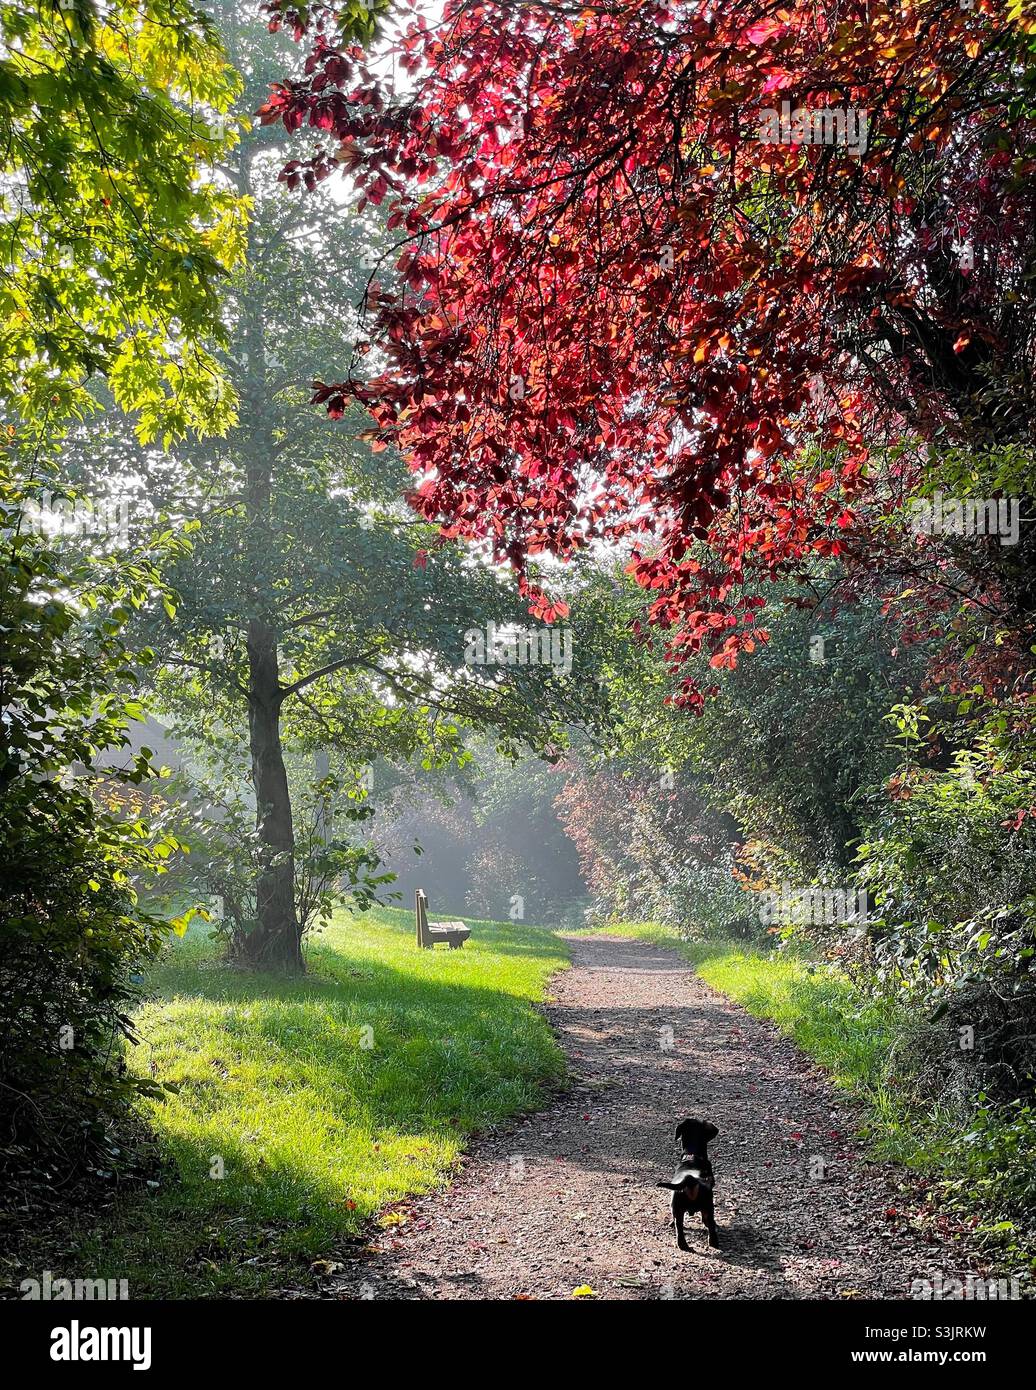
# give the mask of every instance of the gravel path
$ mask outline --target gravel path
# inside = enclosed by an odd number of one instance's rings
[[[908,1298],[912,1280],[941,1273],[963,1278],[961,1249],[911,1234],[905,1217],[919,1202],[900,1169],[863,1161],[856,1148],[852,1110],[815,1065],[773,1029],[705,985],[678,956],[642,941],[571,937],[574,967],[556,977],[549,1017],[568,1056],[572,1084],[549,1108],[477,1143],[449,1189],[398,1206],[404,1223],[379,1233],[371,1247],[345,1255],[322,1297],[413,1299],[568,1299],[582,1285],[609,1299],[692,1298],[696,1299]],[[688,1220],[689,1254],[677,1251],[669,1223],[668,1194],[653,1185],[671,1174],[677,1154],[672,1131],[687,1113],[713,1121],[721,1133],[709,1150],[716,1170],[720,1250],[710,1251],[698,1217]]]

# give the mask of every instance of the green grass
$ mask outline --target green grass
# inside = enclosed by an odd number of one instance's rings
[[[343,913],[308,949],[309,975],[297,981],[279,981],[222,966],[208,940],[191,932],[154,971],[150,984],[155,998],[141,1009],[136,1022],[142,1041],[129,1055],[133,1070],[177,1087],[164,1101],[147,1104],[147,1118],[169,1163],[159,1192],[123,1204],[84,1240],[77,1262],[106,1276],[128,1278],[133,1296],[184,1297],[220,1293],[257,1293],[283,1275],[285,1260],[301,1271],[396,1199],[428,1190],[445,1179],[470,1134],[542,1103],[544,1085],[561,1079],[564,1061],[542,1014],[535,1009],[550,975],[568,962],[563,944],[545,929],[479,921],[463,950],[420,951],[414,942],[412,914],[381,908],[354,920]],[[221,1159],[224,1177],[210,1176]]]

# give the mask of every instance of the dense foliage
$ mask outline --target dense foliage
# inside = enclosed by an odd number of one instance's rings
[[[334,413],[358,398],[414,468],[417,503],[452,534],[480,538],[527,577],[527,560],[545,549],[566,557],[598,537],[633,541],[632,573],[652,593],[651,620],[667,632],[675,661],[704,647],[722,669],[764,636],[758,580],[796,574],[811,558],[840,555],[868,564],[881,523],[918,484],[932,452],[1032,444],[1033,131],[1026,29],[1000,7],[934,0],[907,6],[860,3],[774,7],[759,0],[714,7],[644,0],[618,7],[447,3],[441,23],[402,15],[392,54],[411,81],[394,86],[385,57],[337,42],[334,5],[295,10],[285,2],[311,46],[305,79],[280,83],[263,118],[329,132],[335,143],[286,167],[290,184],[343,172],[365,202],[389,205],[404,283],[398,288],[376,280],[366,298],[389,363],[373,377],[359,358],[316,395]],[[785,103],[867,119],[864,141],[768,137],[768,113]],[[1028,632],[1028,542],[1015,558],[978,546],[971,567],[1002,581],[1001,606]],[[697,703],[701,688],[688,674],[683,696]]]
[[[159,877],[178,842],[137,813],[137,788],[151,776],[146,754],[126,752],[128,724],[140,714],[133,694],[154,655],[130,650],[123,633],[135,609],[155,599],[160,553],[73,564],[45,538],[21,527],[25,495],[14,481],[0,472],[0,844],[0,904],[4,945],[0,963],[0,1149],[9,1172],[44,1162],[58,1184],[70,1182],[88,1160],[107,1168],[110,1117],[135,1087],[126,1079],[119,1036],[131,1033],[132,973],[151,957],[169,924],[139,910],[137,884]],[[114,755],[114,765],[100,766],[103,754]]]
[[[133,976],[176,913],[219,898],[223,944],[247,965],[301,971],[304,939],[344,895],[362,907],[384,883],[377,856],[454,911],[519,919],[645,917],[695,933],[802,945],[908,1020],[895,1052],[911,1097],[960,1119],[984,1183],[1011,1165],[1011,1213],[1029,1201],[1036,1027],[1036,761],[1031,700],[1036,624],[1034,317],[1036,313],[1036,29],[1017,4],[832,0],[817,4],[451,0],[432,16],[413,3],[270,3],[267,31],[245,0],[219,0],[210,19],[185,0],[13,1],[0,16],[1,219],[6,233],[0,300],[0,839],[2,1148],[19,1163],[43,1152],[69,1173],[100,1159],[111,1114],[130,1092],[117,1040],[128,1032]],[[68,538],[28,521],[52,489],[128,507],[126,534]],[[157,780],[135,733],[145,692],[189,753],[176,780]],[[918,525],[950,496],[957,506],[1013,510],[1012,534]],[[536,640],[566,644],[566,660],[484,659],[487,646],[529,624]],[[788,890],[826,906],[855,894],[856,914],[765,915],[761,898]],[[283,26],[307,46],[297,75]],[[786,136],[785,111],[811,122]]]
[[[694,928],[687,875],[718,824],[732,878],[747,892],[845,890],[866,904],[856,919],[778,923],[911,1002],[930,1092],[1027,1103],[1034,1067],[1031,670],[1036,641],[1032,270],[1036,256],[1033,26],[1023,7],[952,1],[774,6],[753,0],[716,7],[648,0],[619,7],[452,2],[436,22],[404,4],[388,44],[408,82],[390,80],[384,54],[341,43],[335,5],[271,5],[309,46],[305,77],[276,87],[263,119],[327,133],[325,147],[285,167],[291,186],[340,174],[365,203],[388,207],[403,284],[376,279],[365,300],[383,369],[353,358],[314,395],[334,415],[358,400],[411,464],[415,504],[448,535],[475,538],[517,569],[536,612],[561,611],[529,565],[544,550],[566,559],[602,540],[626,551],[629,574],[648,594],[632,630],[645,643],[646,691],[676,696],[661,716],[618,680],[634,712],[603,764],[592,758],[574,773],[561,805],[602,910],[651,911]],[[917,524],[951,497],[958,508],[1015,508],[1014,530]],[[974,1047],[957,1047],[957,1027],[973,1029]]]
[[[210,21],[188,0],[118,0],[108,4],[11,1],[0,14],[0,159],[3,171],[4,275],[0,298],[0,396],[23,420],[48,415],[59,419],[92,409],[87,386],[94,373],[103,374],[120,405],[135,412],[143,439],[217,428],[231,417],[234,401],[211,353],[221,328],[220,280],[243,250],[244,210],[234,191],[204,176],[233,134],[224,117],[237,85],[220,52]]]
[[[132,1089],[123,1074],[119,1034],[128,1031],[133,969],[154,951],[163,923],[139,910],[136,886],[161,870],[176,843],[137,814],[137,798],[122,791],[148,777],[147,758],[126,752],[127,727],[141,712],[135,696],[153,656],[127,636],[134,615],[162,599],[161,568],[175,556],[176,538],[157,536],[120,551],[108,535],[71,538],[40,522],[40,503],[69,491],[57,451],[69,421],[92,410],[89,383],[103,377],[122,408],[135,410],[140,439],[171,438],[190,428],[218,428],[233,416],[233,397],[211,351],[221,332],[220,282],[242,247],[243,205],[212,173],[213,156],[232,138],[220,121],[236,86],[206,19],[183,0],[68,4],[5,4],[0,19],[0,142],[3,177],[4,272],[0,292],[0,417],[5,422],[0,474],[0,920],[3,936],[0,1104],[0,1145],[5,1165],[44,1168],[56,1183],[68,1182],[88,1163],[107,1165],[108,1126]]]

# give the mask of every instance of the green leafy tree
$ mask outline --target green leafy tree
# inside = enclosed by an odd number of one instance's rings
[[[729,891],[733,872],[752,887],[778,886],[784,877],[803,887],[827,873],[851,877],[854,849],[868,813],[863,792],[897,765],[882,720],[892,701],[924,679],[925,644],[908,644],[876,600],[841,595],[845,571],[827,565],[795,585],[770,591],[765,616],[771,639],[733,670],[715,669],[704,653],[691,660],[692,675],[710,694],[699,716],[671,700],[674,676],[654,636],[646,636],[609,675],[613,706],[619,713],[604,755],[578,759],[562,802],[567,828],[580,848],[586,875],[604,911],[648,913],[695,929],[713,923],[740,927],[754,905],[740,892]],[[647,634],[638,596],[628,589],[623,600],[631,623]]]
[[[109,1123],[133,1089],[122,1074],[117,1034],[129,1030],[130,970],[153,952],[164,923],[140,910],[136,883],[161,871],[175,843],[139,815],[137,787],[148,775],[146,756],[127,751],[128,727],[142,712],[134,694],[152,657],[128,643],[127,625],[161,593],[160,569],[175,542],[171,537],[115,555],[109,546],[41,532],[30,514],[42,488],[63,486],[56,449],[70,422],[94,409],[90,387],[103,379],[118,405],[135,411],[141,439],[225,426],[233,416],[233,396],[211,350],[221,331],[219,284],[243,246],[244,204],[212,171],[213,156],[233,139],[221,120],[236,86],[207,20],[186,0],[12,2],[0,10],[0,416],[4,423],[0,487],[0,921],[5,944],[0,975],[0,1149],[13,1166],[58,1162],[67,1181],[105,1140]],[[105,756],[122,767],[101,769]]]
[[[594,718],[596,620],[574,635],[576,667],[567,673],[548,665],[479,665],[465,660],[468,633],[495,624],[529,625],[529,614],[513,583],[418,520],[402,500],[410,476],[394,452],[372,450],[361,411],[337,421],[321,417],[310,405],[311,385],[343,351],[364,351],[355,307],[385,250],[387,236],[377,221],[346,213],[325,189],[303,199],[278,179],[284,156],[271,129],[251,128],[245,118],[283,69],[290,46],[282,35],[257,35],[251,9],[227,3],[217,13],[227,51],[242,74],[241,137],[221,167],[227,182],[252,208],[245,263],[227,285],[224,312],[228,335],[220,364],[242,400],[241,422],[220,438],[164,452],[128,438],[114,418],[106,435],[91,425],[68,455],[81,487],[93,493],[136,486],[135,526],[198,524],[190,552],[167,571],[176,598],[166,627],[149,633],[165,668],[161,697],[183,731],[213,746],[248,739],[243,759],[256,804],[255,924],[237,945],[252,964],[290,970],[302,969],[298,850],[287,753],[335,752],[335,781],[348,807],[363,769],[378,758],[417,759],[432,767],[464,755],[462,731],[468,724],[498,728],[505,738],[546,752],[563,739],[570,718]]]
[[[210,349],[221,333],[220,281],[243,251],[245,207],[233,189],[213,176],[212,164],[234,136],[224,116],[237,87],[208,19],[188,0],[116,0],[112,3],[11,0],[0,13],[0,210],[4,224],[3,273],[0,282],[0,392],[8,411],[24,420],[60,419],[92,409],[88,382],[100,373],[122,409],[133,410],[142,439],[224,427],[233,416],[233,397]]]

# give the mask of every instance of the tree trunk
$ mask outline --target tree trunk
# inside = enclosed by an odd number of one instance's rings
[[[245,941],[244,959],[259,968],[301,973],[304,969],[301,947],[301,931],[296,911],[294,892],[294,829],[287,776],[282,753],[280,729],[281,690],[279,685],[276,635],[263,621],[252,619],[248,631],[249,680],[248,703],[250,746],[262,859],[257,885],[257,926]]]

